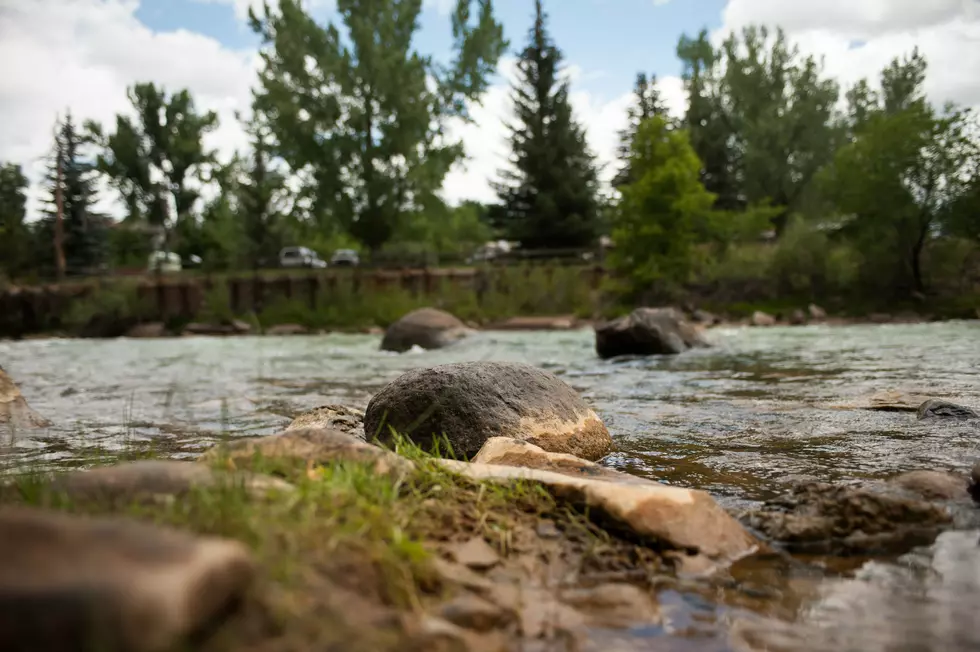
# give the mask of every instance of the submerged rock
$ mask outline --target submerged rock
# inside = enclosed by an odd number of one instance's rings
[[[672,308],[638,308],[629,315],[597,325],[595,329],[597,354],[602,358],[610,358],[625,355],[645,355],[678,354],[692,348],[709,346],[701,334],[693,325],[686,321],[680,312]]]
[[[959,420],[980,419],[980,414],[969,408],[941,400],[931,399],[922,403],[917,410],[917,417],[919,420],[932,419],[954,419]]]
[[[454,316],[446,312],[432,308],[422,308],[410,312],[389,326],[384,335],[381,345],[382,350],[404,352],[416,346],[426,349],[439,349],[450,345],[465,337],[472,332],[464,323]]]
[[[761,544],[714,501],[710,495],[700,491],[668,486],[650,481],[636,482],[618,482],[601,479],[581,478],[554,472],[508,466],[470,463],[453,460],[441,460],[441,464],[450,470],[479,481],[511,482],[520,480],[540,483],[559,500],[581,507],[587,507],[592,515],[615,530],[627,532],[632,536],[650,543],[702,555],[717,563],[728,563],[756,551]]]
[[[82,649],[112,650],[116,652],[157,652],[169,649],[217,618],[229,605],[242,596],[252,580],[254,569],[244,545],[224,539],[196,537],[182,532],[119,519],[96,519],[21,508],[4,508],[0,510],[0,628],[0,649],[7,651],[73,652]]]
[[[314,408],[298,416],[287,426],[286,431],[304,428],[321,428],[340,431],[360,439],[364,439],[364,411],[341,405],[331,404]]]
[[[266,437],[237,440],[211,449],[198,459],[203,465],[225,460],[240,468],[246,468],[259,458],[280,463],[288,460],[310,464],[323,465],[342,461],[373,464],[376,473],[408,472],[414,467],[410,461],[393,453],[369,444],[342,431],[328,428],[304,427],[292,427],[283,433]]]
[[[791,552],[804,552],[838,554],[863,554],[906,551],[915,546],[931,543],[941,530],[954,522],[950,512],[941,505],[932,503],[915,496],[872,486],[845,486],[814,482],[796,485],[789,493],[766,502],[761,508],[748,511],[742,518],[745,523],[769,538],[784,545]]]
[[[17,430],[49,427],[52,423],[30,408],[17,386],[1,367],[0,370],[0,426],[6,426],[11,429]]]
[[[891,485],[910,492],[929,500],[962,501],[970,500],[968,477],[943,471],[922,470],[904,473],[887,481]]]
[[[368,438],[388,442],[392,439],[391,428],[427,449],[432,447],[434,439],[444,435],[457,455],[473,457],[491,437],[504,436],[528,441],[548,451],[569,453],[588,459],[598,459],[610,450],[612,440],[604,424],[577,392],[553,374],[524,363],[469,362],[443,365],[409,371],[386,386],[370,401],[365,414],[365,432]]]

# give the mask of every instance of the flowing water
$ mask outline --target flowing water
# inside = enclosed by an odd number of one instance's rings
[[[604,463],[670,484],[706,489],[726,506],[748,505],[776,494],[789,481],[805,477],[829,481],[881,477],[916,468],[967,471],[980,453],[980,426],[970,422],[940,425],[916,422],[914,412],[860,409],[871,395],[885,391],[945,399],[980,407],[980,321],[907,325],[815,326],[764,329],[726,328],[709,331],[714,347],[677,356],[601,361],[594,355],[592,331],[542,332],[483,332],[453,349],[397,355],[378,351],[378,336],[337,334],[307,337],[184,338],[153,340],[40,340],[0,343],[0,362],[21,388],[33,408],[57,424],[43,433],[11,433],[0,445],[0,464],[65,467],[106,460],[135,447],[161,451],[175,458],[189,458],[226,437],[273,433],[297,413],[323,403],[341,403],[364,408],[374,391],[409,368],[463,360],[526,361],[558,374],[594,404],[616,440],[618,449]],[[980,606],[979,532],[948,532],[933,546],[896,559],[851,560],[837,568],[805,563],[782,569],[784,562],[749,562],[733,569],[729,588],[675,587],[660,594],[666,622],[654,630],[629,633],[631,640],[651,635],[651,649],[730,649],[751,644],[752,649],[809,650],[980,650],[980,631],[970,623]],[[611,634],[605,649],[616,649],[616,637]]]

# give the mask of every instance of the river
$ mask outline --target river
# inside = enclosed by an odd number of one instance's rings
[[[707,490],[726,506],[747,505],[774,495],[790,480],[806,477],[830,481],[882,477],[917,468],[967,471],[980,454],[980,428],[974,422],[938,426],[917,422],[914,412],[860,409],[873,394],[890,391],[980,406],[980,321],[915,324],[714,329],[708,335],[715,347],[674,356],[601,362],[595,355],[591,330],[551,332],[483,332],[452,349],[396,355],[378,351],[378,336],[337,334],[303,337],[179,338],[154,340],[38,340],[0,343],[0,360],[35,409],[57,425],[44,433],[16,434],[0,445],[2,464],[63,467],[106,461],[133,447],[154,449],[176,458],[190,458],[225,437],[273,433],[301,411],[327,402],[365,407],[373,392],[409,368],[463,360],[525,361],[556,373],[590,400],[613,434],[618,449],[604,463],[660,481]],[[733,583],[744,588],[775,574],[779,581],[764,589],[779,595],[746,600],[744,591],[709,598],[683,591],[661,595],[668,615],[673,594],[675,618],[651,634],[659,639],[656,649],[731,649],[733,639],[769,636],[762,645],[771,649],[883,650],[980,649],[980,631],[968,624],[980,603],[980,558],[976,532],[949,532],[933,546],[895,560],[873,560],[818,572],[777,572],[771,567],[733,570]],[[814,630],[804,644],[778,629],[782,622],[793,622],[793,632]],[[884,617],[907,636],[878,634]],[[847,605],[877,601],[881,608],[869,615]],[[841,625],[836,639],[825,625],[828,618]],[[685,637],[662,637],[663,631],[685,631]],[[919,618],[902,620],[903,609]],[[928,615],[933,627],[919,626]]]

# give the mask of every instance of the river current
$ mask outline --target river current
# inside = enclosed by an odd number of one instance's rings
[[[791,480],[810,478],[834,482],[887,476],[907,470],[938,469],[966,472],[980,455],[980,426],[973,423],[935,425],[916,421],[914,410],[867,410],[868,402],[886,393],[913,407],[918,397],[940,398],[980,407],[980,321],[915,324],[714,329],[707,333],[715,347],[674,356],[602,361],[595,356],[592,330],[548,332],[483,332],[448,350],[394,354],[380,352],[378,336],[330,334],[321,336],[86,340],[58,339],[0,342],[0,360],[35,410],[56,423],[49,431],[10,434],[0,445],[0,465],[64,468],[108,460],[133,448],[151,449],[176,458],[191,458],[222,438],[274,433],[296,414],[325,402],[364,407],[374,392],[409,368],[466,360],[524,361],[554,372],[582,393],[604,419],[618,447],[603,463],[663,482],[707,490],[726,506],[745,506],[776,494]],[[980,607],[980,532],[947,532],[932,546],[895,559],[854,562],[848,567],[795,576],[769,568],[733,570],[734,586],[766,585],[774,595],[751,600],[742,595],[708,596],[681,590],[662,594],[666,623],[656,631],[633,633],[658,639],[649,649],[980,650],[980,633],[971,620]]]

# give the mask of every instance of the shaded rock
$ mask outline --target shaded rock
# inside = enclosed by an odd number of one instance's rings
[[[424,447],[432,447],[433,437],[445,435],[456,454],[471,457],[492,437],[505,436],[528,441],[548,451],[570,453],[588,459],[597,459],[609,451],[612,441],[607,429],[597,415],[573,389],[553,374],[523,363],[469,362],[443,365],[409,371],[390,383],[371,399],[365,414],[365,432],[370,440],[376,436],[383,442],[391,441],[393,429]]]
[[[970,474],[972,482],[976,485],[980,485],[980,459],[974,463],[971,469],[971,474]]]
[[[791,314],[789,319],[789,323],[793,325],[802,325],[807,323],[807,316],[802,309],[795,309]]]
[[[269,460],[291,460],[320,465],[341,461],[372,464],[375,472],[383,474],[410,472],[413,467],[411,461],[335,429],[309,427],[305,428],[292,428],[280,434],[265,437],[236,440],[211,449],[197,460],[203,464],[210,464],[227,459],[236,467],[246,468],[258,458]]]
[[[648,542],[700,553],[717,562],[729,562],[756,551],[761,544],[714,501],[707,493],[649,482],[618,483],[600,479],[579,478],[553,472],[507,466],[469,463],[454,460],[440,460],[442,466],[475,480],[507,482],[522,480],[541,483],[558,499],[577,506],[587,506],[591,514],[601,519],[607,526],[624,531]]]
[[[815,321],[822,321],[826,320],[828,316],[825,310],[815,304],[810,303],[808,307],[807,311],[810,318]]]
[[[597,355],[602,358],[610,358],[625,355],[645,355],[678,354],[692,348],[709,346],[701,334],[693,325],[686,321],[678,310],[671,308],[638,308],[628,315],[595,326]]]
[[[721,318],[710,312],[700,309],[692,311],[691,315],[692,319],[695,323],[709,325],[714,325],[722,322]]]
[[[563,602],[571,606],[584,615],[587,625],[594,627],[617,628],[624,628],[641,624],[656,624],[660,622],[659,610],[649,593],[631,584],[619,583],[609,583],[590,588],[569,589],[561,592],[560,597]]]
[[[430,616],[423,616],[412,628],[409,637],[408,649],[412,651],[425,652],[470,652],[473,648],[473,639],[469,637],[466,630],[443,619]]]
[[[494,566],[500,562],[500,557],[496,550],[489,545],[482,537],[474,537],[463,543],[455,544],[449,547],[449,552],[456,562],[474,570],[485,570]]]
[[[154,501],[182,495],[198,488],[211,488],[225,486],[243,486],[253,495],[264,495],[272,491],[289,491],[293,489],[292,485],[273,477],[243,473],[219,473],[205,466],[191,462],[164,460],[145,460],[54,475],[48,487],[77,501],[88,501],[100,503]]]
[[[759,509],[751,510],[743,516],[743,521],[769,538],[783,544],[789,551],[840,554],[863,554],[875,552],[896,552],[931,543],[942,528],[952,523],[952,516],[944,507],[910,496],[869,487],[833,485],[824,483],[809,483],[794,487],[789,493],[767,502]]]
[[[240,320],[234,319],[215,324],[193,322],[186,325],[183,330],[183,334],[200,335],[242,335],[251,332],[251,326],[247,323]]]
[[[17,386],[1,367],[0,370],[0,424],[15,430],[49,427],[52,423],[30,408]]]
[[[489,601],[472,594],[467,593],[456,597],[441,606],[438,614],[440,618],[457,626],[476,631],[483,632],[504,626],[514,618],[512,613]]]
[[[889,480],[889,484],[922,497],[928,500],[944,500],[949,501],[960,500],[965,501],[970,499],[968,479],[964,476],[941,471],[922,470],[904,473]]]
[[[549,452],[527,442],[507,437],[495,437],[488,440],[472,459],[472,463],[502,465],[544,470],[578,477],[606,479],[622,482],[648,482],[641,478],[614,470],[569,454]]]
[[[830,405],[829,407],[837,409],[859,409],[879,411],[889,411],[916,412],[927,398],[923,395],[899,390],[883,390],[859,397],[851,401]]]
[[[125,520],[97,519],[24,509],[2,508],[0,515],[0,650],[11,651],[73,652],[84,649],[110,650],[114,652],[153,652],[169,649],[211,622],[246,592],[254,572],[247,550],[240,543],[216,538],[198,538],[182,532]]]
[[[969,408],[946,401],[931,399],[922,403],[917,410],[917,418],[920,420],[937,418],[962,420],[975,419],[980,418],[980,414]]]
[[[389,326],[384,335],[381,345],[382,350],[401,352],[407,351],[415,345],[425,349],[438,349],[451,345],[471,333],[470,329],[461,321],[449,313],[431,308],[422,308],[410,312]]]
[[[129,329],[126,334],[126,337],[133,338],[155,338],[166,337],[170,335],[164,323],[160,322],[149,322],[138,324]]]
[[[291,323],[274,325],[264,331],[266,335],[275,336],[280,336],[303,335],[309,334],[309,329],[299,324],[292,324]]]
[[[774,326],[777,322],[773,316],[761,311],[755,311],[750,318],[750,323],[752,326],[763,327]]]
[[[360,439],[365,439],[363,424],[364,420],[364,412],[358,409],[340,405],[331,404],[317,407],[298,416],[287,426],[286,431],[302,428],[322,428],[330,430],[337,430]]]

